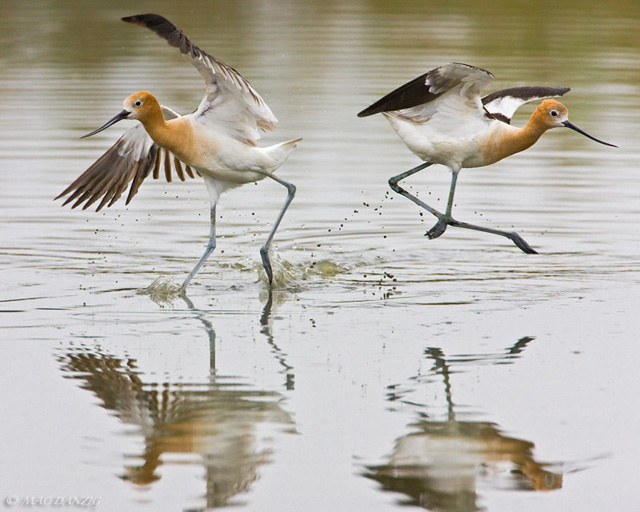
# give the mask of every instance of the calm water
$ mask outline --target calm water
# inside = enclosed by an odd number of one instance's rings
[[[260,2],[137,2],[28,2],[6,0],[1,3],[0,148],[0,499],[25,509],[25,499],[50,499],[88,498],[101,510],[197,511],[226,505],[249,511],[565,511],[638,510],[639,431],[640,189],[638,126],[640,119],[640,5],[636,2],[403,2],[388,1]],[[158,278],[181,281],[201,254],[209,228],[206,188],[197,181],[168,184],[149,180],[128,208],[121,202],[101,213],[66,209],[51,200],[126,130],[125,122],[85,141],[78,138],[120,111],[122,99],[136,90],[149,89],[164,103],[186,113],[198,104],[204,88],[197,73],[172,49],[150,32],[119,22],[121,16],[150,11],[162,13],[185,30],[197,44],[241,71],[270,104],[282,127],[262,140],[266,144],[302,135],[305,141],[278,173],[298,186],[298,194],[276,237],[277,272],[283,284],[270,295],[260,273],[259,250],[286,195],[282,187],[266,181],[227,193],[219,207],[218,250],[190,286],[189,299],[166,303],[140,293]],[[550,132],[533,149],[484,169],[462,171],[456,199],[456,218],[519,232],[541,255],[528,256],[498,237],[451,229],[434,242],[422,235],[433,225],[412,203],[387,191],[387,178],[418,164],[381,116],[359,120],[355,114],[387,91],[448,60],[489,68],[498,79],[487,91],[524,84],[572,86],[564,101],[576,125],[620,147],[606,148],[565,129]],[[446,200],[450,174],[435,167],[407,181],[411,190],[441,207]],[[532,106],[517,114],[515,124],[525,123]]]

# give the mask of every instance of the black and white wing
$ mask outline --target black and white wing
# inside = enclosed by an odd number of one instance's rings
[[[448,63],[448,64],[435,68],[394,90],[359,113],[357,117],[366,117],[377,113],[390,112],[409,109],[432,102],[447,92],[460,87],[461,97],[472,98],[478,95],[483,88],[490,82],[494,80],[493,74],[486,70],[462,63]]]
[[[100,199],[96,212],[106,206],[110,207],[116,202],[131,183],[126,201],[128,205],[144,180],[152,173],[154,179],[159,178],[161,166],[168,182],[172,182],[172,170],[176,173],[180,180],[185,181],[185,174],[192,178],[196,177],[190,167],[182,163],[171,153],[155,144],[140,123],[136,122],[134,126],[125,132],[112,147],[111,147],[55,199],[69,195],[63,206],[75,200],[72,208],[82,205],[86,209]],[[162,107],[165,118],[170,119],[181,116],[169,107]]]
[[[506,89],[492,93],[482,98],[482,103],[486,111],[494,118],[505,123],[510,124],[512,117],[519,107],[528,102],[562,96],[571,90],[569,87],[524,86]]]
[[[206,93],[194,115],[199,122],[216,127],[240,141],[253,145],[260,136],[259,129],[272,130],[277,129],[277,120],[271,110],[261,97],[245,79],[234,69],[195,46],[181,30],[164,17],[154,14],[144,14],[123,18],[124,21],[148,28],[163,38],[171,45],[179,49],[185,59],[196,68],[206,83]]]

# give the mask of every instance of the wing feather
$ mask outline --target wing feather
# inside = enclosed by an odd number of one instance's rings
[[[159,154],[158,146],[154,144],[149,151],[148,159],[154,163],[151,165],[144,166],[135,176],[130,188],[125,204],[128,204],[137,193],[140,186],[153,169],[155,171],[159,164],[160,159]]]
[[[199,122],[217,127],[233,137],[245,143],[254,144],[260,136],[258,129],[273,130],[277,127],[277,120],[269,107],[251,85],[237,71],[220,60],[208,54],[193,44],[181,30],[164,17],[154,14],[144,14],[122,18],[127,22],[150,29],[166,40],[168,44],[179,49],[184,58],[196,68],[206,83],[206,93],[194,115]]]
[[[172,166],[181,181],[185,181],[185,175],[180,162],[174,155],[156,145],[139,122],[128,130],[102,155],[61,193],[55,199],[69,195],[64,201],[63,206],[75,201],[71,208],[81,206],[84,210],[100,200],[96,211],[100,211],[104,206],[110,207],[117,201],[131,184],[125,204],[128,204],[137,193],[143,181],[152,173],[154,179],[158,179],[161,162],[164,152],[164,166],[165,176],[168,182],[172,181]],[[179,117],[178,113],[163,106],[164,115],[168,119]],[[187,176],[194,178],[193,170],[187,166]]]
[[[390,112],[408,109],[432,102],[444,94],[459,87],[462,96],[470,98],[476,96],[495,77],[489,71],[462,63],[450,63],[433,69],[396,89],[383,97],[359,113],[357,117],[366,117],[377,113]]]
[[[181,181],[185,181],[185,178],[181,163],[178,159],[174,157],[174,161],[173,162],[176,173]]]
[[[168,150],[164,149],[164,167],[165,177],[167,182],[171,182],[172,180],[171,169],[171,158],[170,153]]]
[[[494,118],[509,124],[517,109],[527,102],[562,96],[571,90],[569,87],[524,86],[505,89],[490,94],[482,98],[482,103],[486,111]]]
[[[157,151],[157,155],[155,163],[153,167],[153,179],[159,179],[159,175],[161,158],[161,153],[160,149],[156,146]]]

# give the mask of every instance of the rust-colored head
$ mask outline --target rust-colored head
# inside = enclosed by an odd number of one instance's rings
[[[601,144],[614,147],[616,146],[598,139],[590,135],[572,123],[568,119],[568,109],[561,103],[553,99],[549,99],[542,102],[532,114],[530,122],[531,124],[540,128],[544,131],[557,127],[567,127]]]
[[[81,137],[85,138],[96,134],[124,119],[137,119],[144,123],[163,119],[162,109],[154,96],[150,93],[146,91],[139,91],[126,98],[123,103],[124,109],[119,113],[99,128]]]
[[[156,116],[159,111],[161,112],[161,108],[156,98],[150,93],[146,91],[138,91],[125,99],[123,103],[124,110],[129,112],[128,119],[137,119],[142,121]]]
[[[553,99],[549,99],[542,102],[532,114],[532,119],[537,124],[542,126],[545,130],[557,127],[563,127],[565,122],[568,120],[568,109],[561,103]]]

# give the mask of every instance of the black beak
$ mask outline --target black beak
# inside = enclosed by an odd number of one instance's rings
[[[120,121],[127,118],[131,112],[123,110],[115,116],[104,124],[104,125],[97,129],[93,131],[82,136],[81,138],[86,138],[94,135],[102,131]]]
[[[615,147],[617,148],[618,146],[605,142],[594,137],[590,135],[575,125],[568,121],[564,121],[562,124],[566,127],[567,127],[581,134],[594,141],[607,146]]]

